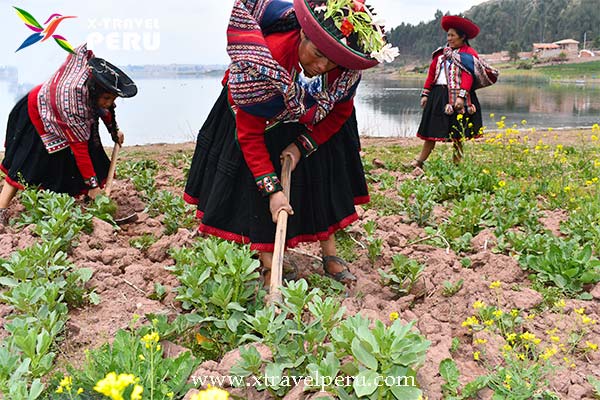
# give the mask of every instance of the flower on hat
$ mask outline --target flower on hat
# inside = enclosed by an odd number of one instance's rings
[[[364,0],[353,0],[353,7],[356,12],[360,12],[364,11],[365,6],[364,5]]]
[[[387,43],[383,48],[378,51],[370,53],[370,56],[375,59],[380,63],[386,62],[391,63],[399,54],[399,49],[396,47],[392,47],[391,43]]]
[[[365,3],[365,0],[327,0],[326,4],[320,5],[314,8],[314,12],[325,12],[324,19],[332,18],[335,24],[345,38],[356,33],[358,45],[363,53],[367,54],[374,58],[379,62],[392,62],[399,54],[399,49],[386,42],[382,20],[375,20],[374,15],[370,9]]]
[[[354,31],[354,25],[346,18],[344,18],[341,25],[340,29],[343,35],[346,37],[350,36]]]

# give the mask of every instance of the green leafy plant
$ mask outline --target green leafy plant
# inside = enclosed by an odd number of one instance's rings
[[[581,248],[577,242],[558,240],[550,245],[545,253],[540,255],[528,255],[522,263],[523,266],[535,271],[533,278],[543,284],[558,287],[564,294],[571,295],[579,295],[583,298],[591,299],[590,293],[581,293],[584,285],[600,282],[600,261],[592,253],[591,246],[587,245]]]
[[[392,288],[397,294],[401,296],[409,294],[425,268],[425,266],[417,261],[413,260],[406,256],[401,254],[397,254],[392,257],[392,263],[389,272],[380,269],[379,272],[382,278],[383,284]]]
[[[464,281],[465,280],[461,279],[454,283],[453,283],[449,281],[444,281],[443,284],[443,290],[442,292],[443,296],[450,297],[454,295],[459,292],[462,288]]]
[[[161,190],[153,197],[150,200],[147,208],[149,215],[155,217],[159,215],[164,215],[163,222],[165,226],[165,233],[168,235],[175,233],[179,227],[189,228],[193,227],[196,222],[192,207],[185,203],[182,197],[165,190]]]
[[[377,223],[371,220],[365,223],[363,227],[367,235],[366,236],[367,245],[368,257],[373,265],[380,256],[381,256],[383,241],[381,238],[376,238],[375,235],[377,227]]]
[[[135,248],[143,252],[147,251],[158,239],[151,233],[146,233],[142,235],[131,239],[129,241],[130,246]]]
[[[474,398],[480,390],[487,386],[488,381],[488,377],[484,376],[481,376],[470,382],[462,388],[459,382],[460,372],[454,360],[447,358],[440,363],[439,370],[441,376],[445,383],[442,386],[442,393],[445,400],[461,400]]]
[[[587,377],[588,381],[593,388],[595,397],[600,399],[600,381],[599,379],[594,377],[590,375]]]
[[[416,399],[422,394],[416,383],[416,370],[423,362],[429,343],[425,338],[412,330],[413,324],[402,325],[397,319],[388,327],[376,320],[374,328],[370,327],[371,321],[359,315],[342,320],[344,311],[338,301],[332,298],[323,298],[317,289],[309,290],[307,281],[299,280],[282,288],[282,301],[263,309],[258,310],[246,320],[253,332],[244,336],[245,340],[263,343],[271,349],[274,361],[263,361],[256,350],[251,347],[242,352],[242,360],[232,369],[232,373],[244,377],[255,375],[261,383],[259,390],[266,389],[278,396],[282,396],[294,386],[290,383],[293,376],[311,377],[306,382],[314,391],[323,390],[336,395],[343,399],[355,399],[366,396],[374,398]],[[377,386],[378,376],[389,377],[385,385]],[[341,379],[349,385],[335,385]],[[346,376],[354,376],[354,381],[342,378]],[[398,377],[404,377],[405,381],[399,382]],[[277,314],[276,307],[282,311]]]
[[[175,266],[166,268],[176,275],[181,286],[175,289],[177,301],[181,301],[183,309],[193,311],[186,316],[191,323],[201,325],[199,334],[208,339],[202,343],[206,351],[217,357],[237,346],[240,339],[247,331],[246,326],[242,324],[245,314],[250,314],[263,305],[264,290],[257,291],[259,261],[251,258],[252,252],[246,247],[241,247],[232,243],[209,238],[197,241],[191,248],[184,248],[171,251],[171,255],[176,262]]]
[[[183,352],[174,358],[164,357],[164,351],[160,336],[153,326],[144,326],[133,332],[122,330],[117,332],[113,341],[88,352],[84,366],[80,370],[67,365],[68,374],[71,378],[73,387],[82,388],[84,393],[95,393],[94,386],[108,374],[117,371],[129,373],[139,378],[138,384],[144,388],[144,399],[155,400],[173,398],[182,398],[189,389],[193,387],[192,383],[187,383],[191,374],[198,363],[192,356],[190,351]],[[65,377],[59,373],[53,380],[53,388],[59,386],[58,381]],[[63,394],[56,398],[67,398],[67,392]]]
[[[435,189],[429,185],[423,185],[414,181],[405,181],[398,189],[399,194],[403,200],[404,211],[406,212],[410,220],[415,222],[420,226],[425,226],[430,222],[435,204]]]
[[[116,223],[114,219],[117,213],[117,206],[115,202],[108,197],[104,195],[98,195],[86,208],[87,212],[92,215],[111,224],[116,227]]]

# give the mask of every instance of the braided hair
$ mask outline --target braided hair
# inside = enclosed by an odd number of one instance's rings
[[[90,106],[94,113],[94,121],[92,125],[92,136],[99,136],[99,125],[100,111],[97,105],[99,99],[102,94],[110,92],[97,83],[92,77],[88,81],[88,86]],[[108,110],[111,115],[111,119],[110,126],[108,126],[109,133],[110,133],[113,140],[116,140],[118,129],[116,121],[115,106],[114,103]]]

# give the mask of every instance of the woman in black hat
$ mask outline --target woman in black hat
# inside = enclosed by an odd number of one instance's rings
[[[5,144],[5,155],[0,168],[6,175],[0,197],[0,224],[5,225],[8,220],[7,207],[17,191],[25,186],[35,186],[57,192],[73,195],[86,194],[93,198],[100,193],[108,172],[110,162],[103,148],[99,134],[99,119],[103,120],[114,141],[123,144],[123,134],[118,128],[115,118],[115,97],[133,97],[137,92],[137,87],[127,75],[116,67],[102,59],[94,57],[84,44],[75,50],[49,80],[34,89],[16,104],[9,116]]]
[[[280,210],[289,212],[286,247],[293,247],[302,242],[319,241],[322,249],[324,274],[346,283],[356,279],[336,253],[334,233],[358,219],[354,205],[370,201],[359,152],[360,148],[353,98],[361,77],[360,70],[372,67],[384,60],[391,61],[397,53],[385,40],[382,29],[372,17],[371,9],[361,1],[294,0],[293,4],[280,0],[236,0],[228,29],[228,52],[232,60],[224,82],[224,89],[200,131],[185,191],[185,201],[197,206],[201,232],[242,243],[251,243],[251,249],[260,251],[267,281],[274,247],[276,217]],[[294,166],[291,182],[291,199],[286,199],[279,180],[282,155],[292,156]]]
[[[469,20],[458,16],[443,16],[441,23],[442,27],[447,33],[447,45],[434,51],[427,78],[422,91],[420,104],[424,110],[417,134],[424,142],[420,156],[410,163],[409,167],[421,168],[433,150],[437,141],[452,141],[454,148],[453,162],[460,163],[463,153],[463,140],[481,136],[482,116],[478,99],[474,91],[475,85],[471,65],[478,56],[477,52],[470,46],[468,40],[476,37],[479,32],[479,27]]]

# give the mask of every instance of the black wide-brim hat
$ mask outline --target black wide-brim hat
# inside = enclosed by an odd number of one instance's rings
[[[472,39],[476,37],[480,32],[480,28],[472,21],[464,17],[447,15],[442,17],[441,24],[442,28],[447,32],[451,28],[457,29],[465,33],[467,39]]]
[[[101,87],[114,94],[120,97],[127,98],[135,96],[137,94],[138,90],[136,85],[130,77],[117,67],[102,58],[94,57],[88,60],[88,65],[94,79]]]

